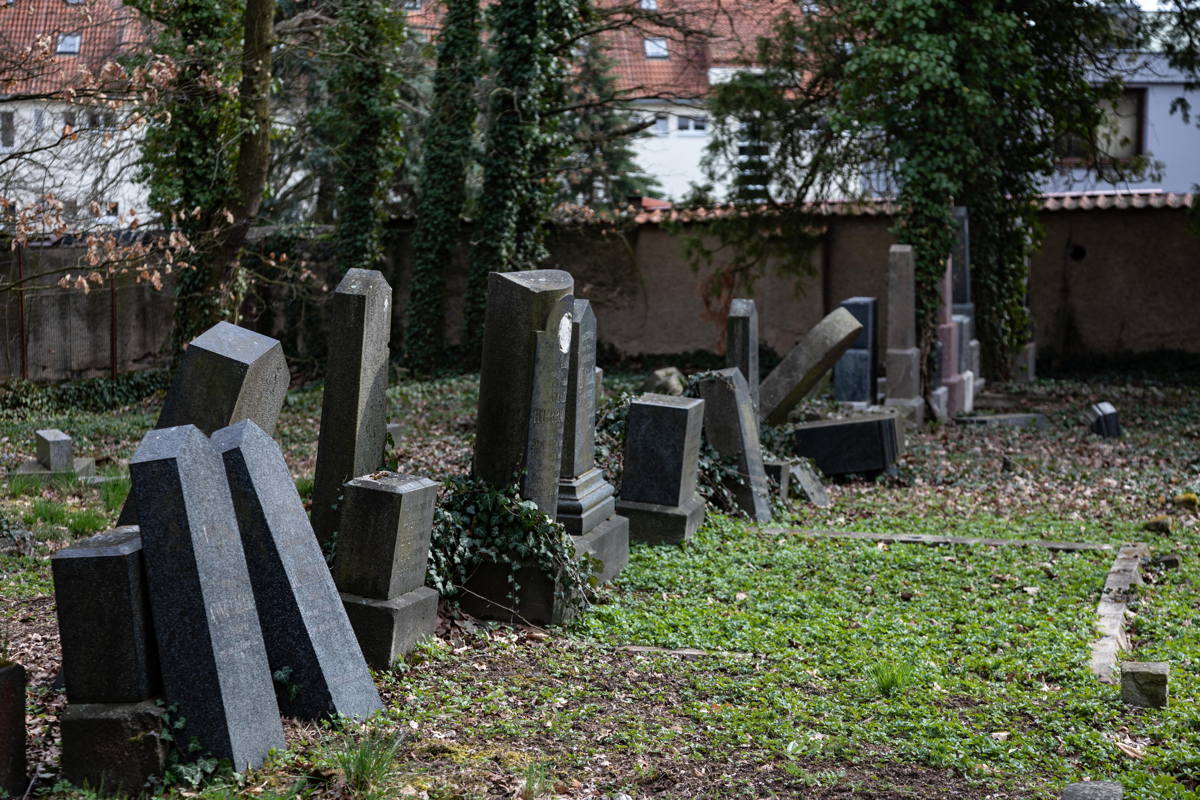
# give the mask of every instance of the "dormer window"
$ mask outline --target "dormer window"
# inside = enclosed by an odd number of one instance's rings
[[[651,59],[666,59],[669,57],[667,39],[663,37],[649,37],[644,40],[644,53],[646,58]]]
[[[81,40],[82,37],[80,33],[59,33],[56,51],[57,54],[80,54]]]

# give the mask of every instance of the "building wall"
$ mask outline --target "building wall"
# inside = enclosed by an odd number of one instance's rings
[[[701,164],[707,145],[711,139],[711,121],[708,130],[701,132],[679,129],[680,117],[703,116],[706,120],[709,116],[703,108],[679,103],[659,102],[638,103],[638,113],[648,120],[659,114],[667,115],[668,131],[659,132],[653,127],[631,141],[636,161],[643,171],[655,178],[662,187],[656,196],[677,201],[681,200],[688,195],[693,184],[703,184],[705,180]]]

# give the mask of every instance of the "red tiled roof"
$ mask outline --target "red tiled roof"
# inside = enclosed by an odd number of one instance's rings
[[[43,95],[78,86],[86,72],[97,76],[105,64],[121,54],[142,48],[146,39],[146,25],[139,15],[116,0],[84,0],[70,3],[65,0],[12,0],[11,4],[0,2],[0,95]],[[57,54],[59,35],[80,33],[79,54]]]

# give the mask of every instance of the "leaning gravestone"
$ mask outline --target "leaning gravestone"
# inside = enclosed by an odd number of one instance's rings
[[[806,500],[813,505],[820,508],[829,508],[832,503],[820,478],[815,469],[808,462],[792,463],[790,468],[791,476],[791,485],[795,487],[798,494],[803,495]]]
[[[353,268],[347,271],[335,290],[331,301],[330,340],[312,499],[312,526],[321,544],[327,547],[337,530],[339,496],[344,483],[352,478],[375,471],[382,465],[387,436],[386,407],[387,370],[390,338],[392,289],[379,271]]]
[[[185,744],[195,737],[202,751],[231,761],[235,771],[260,765],[272,749],[283,749],[284,739],[269,666],[238,526],[221,456],[205,434],[192,424],[151,431],[142,441],[130,463],[133,497],[138,508],[147,581],[166,703],[176,704],[184,725],[176,737]]]
[[[290,378],[281,345],[276,339],[221,321],[190,342],[180,361],[155,428],[160,429],[192,424],[206,435],[242,419],[251,419],[269,435],[273,433],[286,393]],[[121,512],[118,525],[138,524],[137,509],[130,495]]]
[[[285,716],[308,719],[336,716],[363,719],[382,707],[370,674],[280,448],[275,441],[249,419],[215,432],[211,439],[223,459],[254,594],[257,611],[272,675],[285,675],[276,697]]]
[[[835,399],[840,402],[874,404],[876,399],[877,379],[876,361],[877,339],[877,302],[875,297],[851,297],[841,302],[841,307],[849,311],[862,326],[861,332],[833,366],[833,379]]]
[[[615,514],[614,488],[595,464],[596,381],[595,376],[596,340],[596,318],[588,301],[576,299],[573,306],[571,350],[557,511],[557,518],[574,538],[577,553],[589,555],[601,564],[595,578],[602,583],[612,580],[628,562],[628,520]]]
[[[759,406],[759,337],[758,318],[754,299],[732,299],[726,330],[726,366],[740,369],[746,381],[756,413]]]
[[[720,456],[738,462],[739,482],[731,487],[741,509],[757,522],[769,522],[772,515],[768,488],[759,438],[758,425],[746,382],[739,368],[728,368],[723,370],[708,373],[700,378],[697,386],[704,401],[704,436]]]
[[[627,417],[623,476],[617,512],[630,519],[630,536],[632,540],[657,544],[679,544],[692,536],[705,518],[705,502],[697,492],[699,455],[704,416],[703,399],[647,394],[631,402]]]
[[[1089,406],[1085,413],[1085,418],[1091,431],[1105,438],[1120,438],[1122,434],[1119,418],[1119,413],[1111,403],[1106,401]]]
[[[838,307],[804,336],[782,361],[767,377],[760,386],[759,420],[772,424],[784,424],[787,420],[788,414],[805,396],[846,350],[851,346],[864,327],[846,309]]]
[[[829,420],[799,425],[793,431],[793,447],[796,455],[812,459],[823,474],[834,476],[848,474],[874,475],[885,472],[892,473],[901,449],[901,423],[895,414],[874,414],[846,420]]]
[[[59,478],[88,478],[95,475],[95,460],[90,458],[74,456],[73,443],[70,436],[58,429],[44,429],[35,431],[36,449],[36,458],[24,462],[16,470],[14,474],[48,480]]]
[[[384,471],[353,479],[345,485],[333,578],[341,595],[341,601],[367,664],[379,670],[390,667],[395,658],[411,650],[419,640],[432,635],[435,629],[438,593],[424,585],[438,484],[427,478]]]

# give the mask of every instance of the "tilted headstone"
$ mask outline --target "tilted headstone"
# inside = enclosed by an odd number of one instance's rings
[[[806,334],[760,385],[759,419],[770,424],[782,424],[787,421],[788,413],[799,403],[858,337],[863,327],[848,311],[839,307],[827,316]]]
[[[676,396],[680,396],[684,394],[687,384],[687,377],[677,367],[664,367],[654,371],[643,381],[641,392]]]
[[[595,464],[596,381],[595,376],[596,338],[596,318],[588,301],[576,299],[573,306],[571,346],[557,512],[557,519],[575,539],[576,552],[594,557],[603,565],[596,574],[599,582],[606,582],[615,577],[628,562],[628,520],[615,514],[614,488]]]
[[[55,429],[44,429],[35,432],[37,448],[37,459],[43,467],[53,472],[67,472],[72,470],[74,466],[73,444],[71,438],[61,430]]]
[[[623,477],[617,508],[618,513],[630,519],[630,536],[632,540],[660,544],[678,544],[691,537],[703,521],[706,503],[698,493],[698,461],[703,426],[705,401],[701,399],[648,394],[631,401],[627,417]]]
[[[392,289],[379,271],[353,268],[348,270],[338,285],[331,299],[330,339],[312,498],[312,524],[319,541],[327,546],[337,529],[339,497],[343,484],[352,478],[378,470],[383,462],[387,434],[386,407],[387,372],[392,315]]]
[[[739,474],[739,482],[731,487],[741,509],[755,522],[769,522],[772,516],[769,494],[759,437],[758,424],[745,379],[739,368],[730,368],[708,373],[700,378],[698,387],[704,402],[704,436],[721,457],[736,461]]]
[[[107,794],[135,796],[141,794],[149,778],[161,775],[166,767],[168,744],[163,735],[170,727],[166,710],[152,699],[135,703],[72,703],[67,705],[60,718],[62,749],[62,776],[75,785],[101,789]]]
[[[159,673],[143,564],[141,537],[137,526],[128,526],[94,536],[58,551],[51,559],[56,609],[62,650],[62,665],[67,697],[70,703],[131,703],[150,699],[159,691]]]
[[[266,652],[230,492],[220,454],[201,430],[191,424],[148,432],[131,461],[132,493],[138,506],[146,575],[166,703],[176,705],[185,725],[176,734],[180,742],[196,739],[202,751],[231,761],[235,771],[260,765],[272,748],[283,749],[284,740]]]
[[[919,425],[924,421],[924,400],[921,389],[921,358],[916,335],[914,257],[911,245],[892,245],[889,251],[888,268],[887,349],[885,361],[887,397],[884,404],[901,412],[914,424]]]
[[[806,462],[792,463],[790,468],[791,476],[791,485],[795,489],[794,494],[802,495],[808,502],[817,507],[822,508],[830,507],[832,503],[820,478],[815,469]]]
[[[1036,344],[1031,341],[1022,346],[1017,352],[1013,359],[1012,374],[1012,380],[1016,382],[1032,382],[1036,380]]]
[[[851,346],[835,363],[833,373],[834,393],[836,401],[873,404],[875,400],[876,377],[877,301],[872,297],[852,297],[842,302],[840,306],[850,312],[863,327]]]
[[[1085,418],[1089,428],[1093,432],[1105,438],[1120,438],[1122,434],[1119,418],[1119,413],[1111,403],[1106,401],[1089,406],[1085,413]]]
[[[268,434],[272,434],[284,401],[290,378],[280,341],[226,322],[219,322],[191,341],[179,362],[155,429],[194,424],[205,436],[242,419],[251,419]],[[137,509],[132,492],[120,514],[118,525],[138,525]]]
[[[281,676],[276,695],[285,716],[308,719],[336,716],[363,719],[382,706],[374,684],[280,448],[275,441],[249,419],[214,432],[211,440],[223,459],[254,594],[255,604],[272,674]]]
[[[738,298],[732,300],[727,324],[726,339],[726,366],[739,368],[746,381],[752,402],[756,411],[759,406],[759,328],[755,300]]]
[[[874,414],[852,419],[822,421],[797,426],[793,432],[793,447],[796,455],[812,459],[823,474],[834,476],[848,474],[872,475],[893,471],[901,449],[901,433],[898,427],[901,423],[894,414]]]
[[[433,635],[436,624],[438,593],[424,585],[438,484],[427,478],[382,471],[350,480],[345,486],[333,577],[367,665],[386,670],[398,656],[411,650],[420,639]]]
[[[1169,662],[1121,662],[1121,696],[1124,703],[1132,706],[1154,708],[1166,707],[1168,703]]]
[[[492,486],[506,486],[518,479],[522,497],[533,501],[543,512],[552,516],[556,513],[572,325],[573,281],[569,273],[557,269],[490,274],[481,366],[474,473]]]
[[[0,794],[16,798],[24,798],[28,788],[26,750],[26,670],[19,664],[8,662],[0,665]]]

